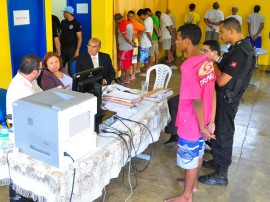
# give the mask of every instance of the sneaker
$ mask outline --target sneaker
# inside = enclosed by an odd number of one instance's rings
[[[170,139],[163,143],[163,145],[168,147],[173,146],[178,144],[178,135],[171,135]]]
[[[220,171],[216,171],[213,173],[208,175],[200,176],[198,179],[198,181],[204,184],[211,185],[215,185],[226,186],[228,183],[227,175],[226,174],[222,174]]]

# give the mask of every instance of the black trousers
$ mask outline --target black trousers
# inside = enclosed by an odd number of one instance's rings
[[[215,123],[216,125],[216,131],[215,129],[216,139],[212,141],[212,146],[213,156],[215,160],[215,162],[219,165],[219,169],[226,173],[228,172],[228,169],[232,161],[232,155],[233,141],[235,129],[234,121],[236,114],[237,113],[239,104],[242,96],[240,95],[235,98],[234,103],[228,103],[227,99],[225,98],[224,97],[224,93],[217,92],[217,103]]]
[[[68,64],[68,71],[69,75],[72,75],[71,71],[71,67],[72,63],[74,60],[74,58],[73,57],[76,50],[76,47],[61,47],[61,54],[62,64],[64,68],[67,62]]]
[[[179,95],[179,94],[172,97],[168,100],[169,111],[171,116],[171,120],[165,128],[165,132],[173,135],[177,135],[177,127],[175,125],[176,119],[178,108],[179,99]]]

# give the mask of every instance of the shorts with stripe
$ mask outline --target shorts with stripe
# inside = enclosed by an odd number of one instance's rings
[[[182,168],[185,169],[192,169],[197,168],[199,163],[199,159],[203,157],[204,153],[205,146],[205,142],[203,138],[202,137],[200,138],[196,141],[189,141],[179,137],[178,143],[177,156],[177,165]]]

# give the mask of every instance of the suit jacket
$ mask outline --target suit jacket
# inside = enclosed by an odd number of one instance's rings
[[[116,73],[115,72],[113,65],[112,67],[112,62],[109,54],[103,53],[104,52],[99,52],[98,54],[99,62],[99,66],[103,66],[103,80],[104,78],[107,82],[107,84],[110,84],[115,78]],[[90,54],[87,52],[78,56],[76,60],[76,72],[79,72],[87,70],[94,68],[94,67]]]

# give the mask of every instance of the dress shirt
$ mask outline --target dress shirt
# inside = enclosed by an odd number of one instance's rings
[[[99,67],[99,61],[98,54],[97,54],[94,56],[91,55],[91,57],[94,67],[95,68]]]

